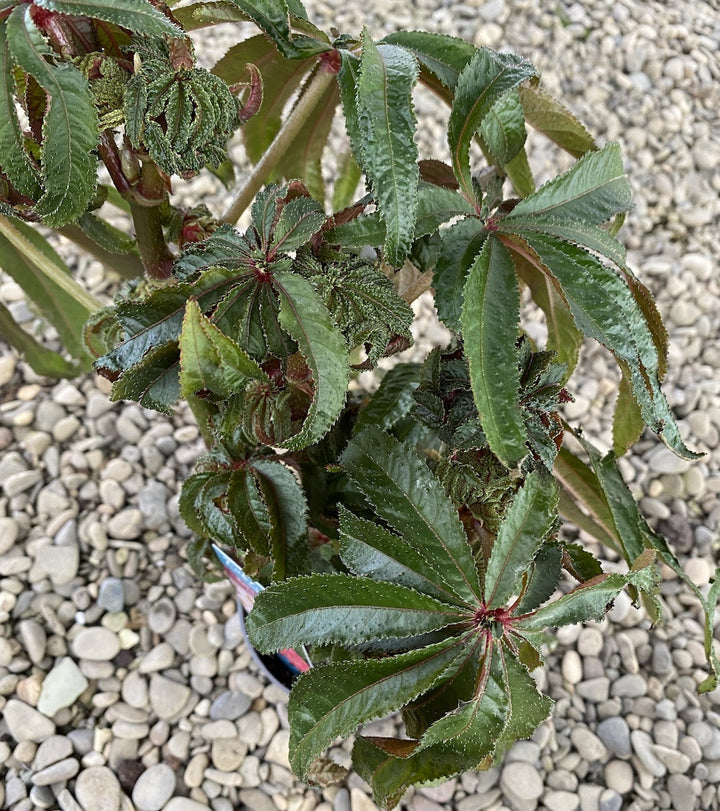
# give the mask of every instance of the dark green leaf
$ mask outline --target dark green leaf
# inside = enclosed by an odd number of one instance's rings
[[[372,396],[368,404],[363,407],[359,414],[353,430],[355,434],[372,424],[386,430],[392,429],[397,422],[407,416],[414,405],[414,399],[413,394],[419,383],[421,367],[415,363],[403,363],[395,366],[386,372],[377,390]]]
[[[534,610],[552,596],[559,582],[562,572],[561,562],[562,558],[561,549],[556,545],[546,545],[541,548],[535,557],[532,566],[528,568],[528,582],[524,593],[515,613],[523,614]]]
[[[402,444],[376,427],[369,427],[350,441],[342,458],[348,473],[356,485],[367,497],[382,518],[393,528],[412,542],[420,554],[427,557],[429,565],[435,570],[438,584],[472,606],[479,600],[481,591],[474,559],[456,510],[445,494],[442,486],[410,446]]]
[[[602,567],[599,561],[587,550],[578,544],[563,543],[562,547],[563,557],[563,565],[570,573],[574,577],[582,582],[586,582],[602,574]]]
[[[414,53],[420,64],[423,72],[422,79],[434,89],[439,85],[448,90],[454,90],[460,74],[478,50],[472,44],[462,39],[442,34],[419,31],[398,31],[388,35],[381,41],[401,46]]]
[[[85,210],[94,193],[96,181],[96,165],[93,153],[98,141],[97,113],[86,79],[76,67],[68,63],[54,64],[45,60],[52,52],[32,20],[30,13],[32,6],[22,4],[13,11],[7,21],[7,36],[13,58],[27,73],[31,74],[48,94],[49,106],[43,122],[42,176],[44,192],[35,209],[49,227],[58,227],[78,218]]]
[[[473,217],[461,220],[440,232],[441,246],[433,273],[433,285],[435,292],[435,304],[439,317],[449,329],[460,332],[462,319],[462,292],[465,286],[468,272],[480,251],[487,237],[487,233],[481,220]]]
[[[274,275],[274,283],[280,295],[279,322],[298,345],[313,375],[314,397],[305,422],[300,432],[284,443],[284,447],[295,450],[314,443],[328,432],[339,416],[346,398],[348,374],[348,354],[344,339],[334,325],[328,311],[308,281],[296,274],[285,272]]]
[[[447,603],[457,603],[457,597],[446,588],[437,583],[437,573],[423,555],[410,543],[379,525],[350,513],[341,505],[339,509],[340,521],[339,533],[341,558],[347,567],[356,574],[378,580],[400,584],[437,598]]]
[[[0,336],[21,354],[36,374],[52,377],[63,378],[73,378],[79,374],[80,369],[77,363],[66,360],[61,354],[44,346],[18,326],[5,306],[0,301]]]
[[[293,686],[288,706],[291,731],[290,736],[290,762],[295,773],[302,777],[306,775],[312,761],[326,749],[336,737],[348,735],[360,725],[393,712],[433,686],[439,679],[449,676],[454,662],[460,653],[457,641],[452,638],[428,647],[377,660],[342,662],[314,667],[301,676]]]
[[[87,237],[104,251],[114,255],[122,255],[133,254],[137,257],[137,244],[134,238],[109,223],[105,220],[86,211],[78,220],[77,225]]]
[[[180,358],[180,377],[181,393],[185,397],[201,392],[205,396],[215,395],[220,398],[227,398],[239,391],[250,378],[270,382],[265,373],[237,344],[218,329],[201,311],[195,299],[189,299],[179,340]]]
[[[491,236],[485,243],[470,272],[465,286],[462,317],[464,345],[469,364],[472,389],[482,426],[491,449],[507,467],[515,467],[527,454],[527,434],[518,400],[520,383],[516,345],[519,320],[519,294],[515,268],[506,247],[497,239]]]
[[[360,127],[357,102],[357,87],[359,82],[360,68],[360,58],[347,50],[341,49],[339,53],[341,57],[341,65],[337,77],[346,129],[351,145],[352,153],[357,161],[362,165],[363,134]]]
[[[641,411],[632,391],[632,385],[629,374],[623,368],[623,373],[619,386],[613,421],[613,450],[617,457],[626,453],[633,444],[638,441],[644,428],[644,422]]]
[[[189,477],[183,485],[179,503],[179,510],[189,527],[200,536],[234,547],[237,539],[235,528],[231,516],[225,508],[225,500],[232,471],[226,470],[199,473]]]
[[[539,693],[535,683],[527,669],[512,651],[503,645],[501,652],[505,673],[506,687],[510,700],[510,710],[508,719],[500,737],[501,742],[513,743],[517,740],[530,737],[537,727],[541,723],[549,716],[553,703],[551,699]]]
[[[419,172],[417,164],[417,147],[414,140],[416,122],[412,100],[412,89],[416,81],[418,68],[414,57],[404,49],[389,45],[375,46],[365,31],[357,87],[357,118],[362,136],[362,150],[359,156],[386,228],[385,250],[389,264],[400,266],[409,251],[413,238],[415,226]]]
[[[20,127],[15,104],[15,84],[13,78],[12,62],[9,51],[6,33],[6,25],[3,21],[0,26],[0,166],[17,191],[33,199],[37,198],[41,192],[37,173],[25,148],[23,136]]]
[[[183,37],[183,32],[147,0],[35,0],[35,5],[57,13],[94,18],[126,28],[137,34],[156,36]]]
[[[309,55],[327,50],[328,46],[309,37],[293,35],[290,30],[288,5],[292,5],[293,13],[300,17],[305,15],[295,13],[302,9],[297,0],[290,0],[290,4],[282,0],[231,0],[263,30],[273,41],[282,54],[289,58],[296,58]]]
[[[531,64],[513,54],[501,54],[484,48],[477,50],[458,78],[448,126],[448,140],[451,151],[453,168],[462,190],[469,201],[474,200],[469,160],[469,149],[471,141],[490,111],[503,96],[537,73]]]
[[[587,152],[596,148],[594,140],[588,131],[581,123],[567,108],[536,84],[529,83],[519,88],[520,99],[525,113],[525,117],[528,123],[577,159]]]
[[[480,134],[487,151],[492,158],[492,162],[502,167],[513,159],[524,146],[527,135],[525,127],[525,119],[524,114],[517,91],[511,91],[500,98],[491,108],[483,120],[480,127]]]
[[[353,646],[376,640],[406,638],[439,629],[462,619],[459,610],[402,585],[342,574],[317,574],[290,579],[274,584],[258,595],[246,626],[252,643],[260,650],[267,653],[305,644],[323,645],[334,644]]]
[[[338,162],[337,176],[333,190],[332,207],[332,211],[339,211],[350,205],[355,198],[355,192],[362,175],[362,171],[359,166],[351,150],[347,150]]]
[[[551,475],[533,471],[527,476],[524,484],[517,492],[500,526],[485,573],[485,602],[491,609],[505,605],[511,596],[519,594],[521,578],[543,543],[555,526],[557,511],[557,488]]]
[[[542,607],[516,623],[517,631],[522,634],[527,631],[539,631],[552,626],[559,626],[592,620],[600,620],[609,609],[613,600],[626,585],[632,585],[643,590],[651,590],[654,586],[654,567],[650,566],[637,572],[631,572],[626,575],[616,574],[604,575],[582,584],[564,596]]]
[[[504,169],[507,175],[510,180],[517,195],[521,197],[526,197],[535,190],[535,182],[531,167],[530,167],[526,150],[523,147],[512,160],[505,164]]]
[[[179,351],[176,342],[172,341],[151,349],[132,369],[131,374],[125,374],[112,385],[111,399],[116,400],[120,399],[133,400],[145,407],[168,414],[172,414],[171,406],[178,402],[180,395],[179,366]]]
[[[249,22],[250,18],[239,10],[232,0],[201,0],[189,6],[184,6],[180,8],[173,8],[173,16],[182,26],[185,31],[190,31],[219,23],[230,22]]]
[[[598,225],[611,219],[615,214],[628,210],[631,205],[631,190],[625,174],[619,144],[610,144],[600,150],[589,153],[578,160],[570,170],[547,182],[535,192],[519,202],[505,219],[511,229],[510,221],[522,217],[535,217],[546,218],[550,216],[557,220],[581,220],[584,224]]]
[[[279,579],[297,575],[307,571],[307,553],[308,507],[306,498],[298,479],[288,467],[280,462],[262,459],[253,462],[253,469],[265,501],[271,521],[270,541],[272,545],[273,567],[273,579]]]
[[[305,197],[299,197],[288,202],[282,209],[274,229],[273,240],[270,249],[271,253],[293,251],[305,244],[320,228],[326,220],[326,216],[321,205],[315,200]]]
[[[227,508],[245,543],[246,548],[262,556],[269,556],[272,550],[271,539],[272,526],[269,511],[260,491],[258,483],[251,470],[242,470],[233,471],[227,490]]]

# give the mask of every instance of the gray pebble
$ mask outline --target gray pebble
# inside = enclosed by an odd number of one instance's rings
[[[597,727],[597,735],[600,739],[611,752],[621,757],[626,757],[631,754],[630,731],[629,727],[624,718],[620,716],[608,718],[600,722]]]
[[[73,704],[76,700],[88,687],[88,681],[71,657],[64,657],[57,662],[49,673],[44,677],[37,704],[38,710],[49,717],[54,717],[58,711]]]
[[[47,641],[47,635],[42,625],[34,619],[25,619],[20,622],[17,627],[19,634],[20,640],[28,655],[32,663],[37,664],[44,658]]]
[[[55,763],[35,773],[32,777],[32,782],[38,786],[47,786],[65,782],[69,780],[77,774],[79,770],[79,762],[74,758],[70,757]]]
[[[150,767],[139,777],[132,791],[132,799],[138,811],[160,811],[174,793],[176,785],[176,773],[169,765],[162,763]]]
[[[148,625],[153,632],[162,635],[167,633],[172,627],[175,621],[176,615],[176,608],[172,601],[168,598],[161,598],[154,603],[151,607],[148,616]]]
[[[121,788],[117,778],[111,769],[103,765],[83,769],[79,774],[75,783],[75,795],[78,801],[85,811],[119,811],[121,800]]]
[[[100,626],[95,626],[82,629],[73,640],[72,649],[75,655],[81,659],[96,661],[108,661],[114,658],[120,650],[120,643],[116,634],[107,628]]]
[[[235,720],[244,715],[249,709],[251,705],[251,699],[243,693],[232,691],[225,691],[214,700],[210,708],[210,718],[214,720],[222,719]]]
[[[622,797],[618,792],[608,788],[600,795],[599,811],[620,811],[622,804]]]
[[[625,674],[616,679],[611,686],[611,695],[622,697],[634,698],[647,694],[647,684],[644,677],[640,674],[630,674]]]
[[[106,577],[100,585],[97,602],[100,607],[109,612],[114,613],[122,611],[124,607],[124,585],[122,579],[114,577]]]

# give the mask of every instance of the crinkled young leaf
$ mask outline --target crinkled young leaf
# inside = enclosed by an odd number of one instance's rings
[[[627,285],[619,275],[590,254],[568,243],[543,235],[528,235],[524,240],[541,261],[541,269],[551,274],[557,281],[579,328],[587,335],[596,339],[614,353],[630,369],[633,391],[646,423],[680,456],[691,459],[698,457],[685,446],[674,418],[659,384],[660,363],[656,346],[644,314]]]
[[[195,299],[189,299],[179,340],[180,356],[180,375],[181,393],[185,397],[201,392],[205,395],[227,398],[239,391],[250,378],[270,382],[263,370],[232,340],[223,333],[204,315]]]
[[[386,228],[385,250],[389,264],[399,266],[409,252],[414,234],[419,173],[417,162],[417,147],[414,141],[416,123],[412,99],[412,89],[416,81],[418,69],[414,56],[402,49],[391,45],[375,45],[364,31],[356,100],[358,125],[362,134],[362,150],[359,156]]]
[[[264,459],[253,462],[253,468],[270,517],[271,524],[270,539],[272,546],[273,568],[273,579],[280,580],[286,577],[295,576],[307,571],[307,553],[308,506],[305,494],[297,478],[289,468],[280,462]]]
[[[183,32],[147,0],[67,0],[34,0],[35,4],[50,11],[71,15],[84,16],[112,23],[130,30],[137,34],[156,36],[183,37]]]
[[[257,163],[280,129],[282,122],[282,114],[286,104],[316,60],[311,58],[305,59],[291,59],[283,56],[266,36],[259,35],[232,46],[211,70],[230,85],[243,81],[246,65],[250,63],[256,66],[262,79],[263,97],[259,112],[243,125],[241,132],[248,157],[252,163]]]
[[[448,228],[440,231],[441,246],[433,272],[433,284],[435,292],[435,304],[439,317],[449,329],[460,332],[462,321],[462,293],[466,283],[468,272],[480,252],[487,237],[487,232],[481,219],[470,217],[453,224]]]
[[[42,345],[33,337],[22,329],[14,320],[8,309],[0,301],[0,334],[4,340],[20,353],[36,374],[60,378],[73,378],[79,374],[80,368],[77,362],[67,360],[61,354]]]
[[[385,430],[391,430],[397,422],[409,414],[415,403],[413,394],[420,382],[421,366],[416,363],[401,363],[386,372],[379,386],[368,403],[361,409],[352,432],[357,433],[371,425],[375,425]]]
[[[153,409],[166,414],[172,414],[172,406],[177,403],[180,396],[179,365],[179,353],[177,342],[171,341],[150,349],[132,369],[114,382],[111,391],[111,400],[126,399],[135,401],[146,408]]]
[[[405,539],[372,522],[354,515],[340,504],[339,511],[340,520],[339,535],[341,560],[355,574],[381,581],[397,583],[434,597],[446,603],[457,603],[459,598],[437,581],[437,573],[424,555]]]
[[[322,207],[317,201],[306,197],[299,197],[288,202],[282,209],[274,229],[270,252],[288,252],[293,251],[305,244],[320,228],[326,220],[326,216]]]
[[[5,22],[0,22],[0,166],[17,191],[33,199],[38,198],[41,192],[37,171],[33,165],[25,148],[23,135],[21,131],[15,104],[15,85],[13,77],[12,62],[8,46]]]
[[[448,125],[448,140],[452,157],[452,165],[461,188],[468,200],[474,200],[469,160],[469,149],[472,139],[478,131],[489,112],[504,95],[538,73],[535,68],[528,62],[513,54],[499,54],[482,47],[477,51],[458,77]]]
[[[443,628],[463,618],[458,609],[401,585],[338,573],[334,574],[318,574],[288,579],[272,585],[258,595],[246,626],[252,643],[260,650],[267,653],[304,644],[353,646],[376,640],[406,638]]]
[[[7,21],[7,37],[11,52],[16,63],[35,78],[49,96],[49,106],[43,122],[42,167],[42,181],[44,192],[36,207],[37,212],[49,227],[59,227],[78,218],[84,212],[94,193],[96,182],[96,165],[93,153],[98,141],[98,129],[97,114],[87,81],[79,70],[70,63],[54,64],[46,60],[52,53],[30,15],[31,5],[21,5],[14,9]]]
[[[510,91],[499,99],[491,108],[482,121],[480,128],[480,133],[484,144],[494,163],[502,167],[511,161],[520,151],[524,146],[527,135],[525,127],[525,117],[517,91]]]
[[[323,753],[336,737],[348,735],[360,725],[384,716],[400,708],[444,678],[451,676],[454,662],[461,652],[457,640],[452,638],[430,646],[377,660],[342,662],[314,667],[302,675],[294,684],[288,704],[290,727],[290,763],[296,774],[302,778],[307,774],[313,759]]]
[[[375,800],[384,809],[394,805],[410,785],[424,785],[436,783],[478,766],[494,749],[505,724],[509,708],[502,667],[496,654],[488,666],[490,670],[483,692],[439,720],[429,727],[417,747],[405,757],[389,757],[366,776],[361,767],[358,772],[371,783]],[[362,754],[362,749],[354,749],[353,754],[354,763]]]
[[[464,347],[469,364],[472,389],[482,426],[491,449],[507,467],[515,467],[526,455],[528,437],[518,399],[520,382],[516,344],[519,320],[519,294],[515,268],[506,247],[496,237],[490,237],[485,243],[470,271],[465,286],[462,316]]]
[[[327,309],[307,280],[294,273],[285,272],[274,275],[274,284],[280,296],[279,322],[298,345],[313,375],[314,397],[306,419],[300,432],[284,443],[284,447],[295,450],[305,447],[317,441],[327,433],[339,416],[346,398],[349,366],[347,347],[343,338],[334,325]]]
[[[594,139],[578,119],[563,105],[535,83],[528,83],[518,89],[527,122],[574,157],[578,158],[587,152],[596,148]]]
[[[561,220],[580,220],[585,224],[598,225],[608,221],[615,215],[631,208],[631,190],[625,174],[619,145],[613,142],[600,150],[588,153],[577,161],[571,169],[546,183],[535,192],[519,202],[504,219],[510,229],[512,219],[523,217],[539,217],[543,219],[549,216]]]
[[[555,526],[557,511],[557,488],[552,476],[537,471],[529,474],[523,485],[517,492],[499,528],[486,569],[484,588],[486,604],[491,608],[503,607],[511,597],[519,593],[520,580],[543,543]]]
[[[519,633],[539,631],[552,626],[558,626],[602,619],[612,602],[626,585],[632,585],[642,590],[652,591],[655,583],[654,567],[650,566],[635,572],[631,572],[626,575],[616,574],[603,575],[580,585],[564,596],[536,610],[528,616],[518,620],[515,626]]]
[[[402,444],[376,427],[369,427],[351,439],[342,457],[342,461],[351,479],[374,506],[378,514],[392,527],[407,539],[411,539],[415,548],[436,572],[437,583],[470,605],[476,604],[482,595],[474,558],[454,505],[448,498],[439,482],[409,444]]]

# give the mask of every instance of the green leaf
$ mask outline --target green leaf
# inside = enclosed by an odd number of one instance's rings
[[[596,148],[594,139],[583,125],[567,108],[536,84],[529,83],[519,88],[519,94],[527,122],[577,159],[587,152]]]
[[[511,54],[501,54],[483,48],[477,50],[458,78],[448,125],[448,140],[451,152],[453,169],[463,192],[470,202],[474,199],[469,160],[469,148],[472,139],[495,104],[507,93],[538,73],[529,62]]]
[[[459,653],[457,640],[452,638],[428,647],[376,660],[342,662],[314,667],[302,675],[294,684],[288,705],[290,724],[290,763],[296,774],[302,778],[307,774],[312,761],[324,751],[336,737],[348,735],[362,724],[395,711],[448,675]]]
[[[63,344],[72,355],[83,363],[88,362],[88,353],[83,340],[83,326],[92,313],[100,309],[100,303],[96,300],[73,279],[67,266],[43,236],[30,226],[19,220],[10,221],[0,216],[0,268],[13,278],[50,324],[56,328]]]
[[[339,92],[337,84],[333,82],[318,102],[312,113],[297,133],[292,143],[282,157],[278,165],[278,170],[285,179],[299,178],[303,180],[313,198],[323,203],[325,199],[325,186],[322,171],[322,158],[327,144],[339,99]],[[358,174],[355,183],[355,187],[359,178]]]
[[[412,89],[416,81],[418,68],[414,57],[404,49],[389,45],[375,46],[365,31],[357,87],[357,120],[362,136],[361,163],[370,184],[381,216],[386,226],[385,250],[389,264],[400,266],[411,247],[415,226],[419,172],[417,164],[417,147],[414,141],[416,123],[412,100]]]
[[[274,275],[274,284],[280,295],[279,321],[284,330],[295,340],[313,375],[314,395],[307,417],[300,432],[284,443],[284,447],[295,450],[305,447],[319,440],[328,432],[339,416],[346,399],[349,364],[347,348],[343,338],[334,325],[327,309],[313,289],[309,282],[297,274],[282,272]]]
[[[272,546],[273,568],[273,579],[281,579],[306,572],[308,568],[307,562],[308,546],[307,538],[308,526],[308,506],[305,494],[297,478],[289,468],[280,462],[262,459],[253,462],[253,470],[256,476],[267,507],[271,522],[270,538]]]
[[[241,132],[248,157],[252,163],[257,163],[265,152],[282,125],[282,114],[286,104],[316,60],[312,59],[290,59],[280,54],[271,41],[262,34],[233,45],[211,70],[230,86],[244,80],[248,62],[256,66],[262,78],[263,96],[259,111],[243,125]]]
[[[698,456],[686,448],[666,399],[660,388],[660,361],[650,328],[630,289],[617,273],[603,264],[595,257],[575,246],[540,234],[524,238],[526,242],[539,258],[542,270],[549,273],[557,280],[578,327],[587,335],[595,339],[612,351],[619,361],[625,363],[630,371],[634,396],[639,404],[644,421],[681,457],[692,459]]]
[[[524,145],[527,135],[525,127],[525,118],[522,106],[517,91],[510,91],[499,99],[491,108],[481,123],[480,132],[483,142],[494,163],[502,167],[516,157]]]
[[[519,593],[520,580],[543,543],[555,527],[557,511],[557,488],[551,475],[539,472],[529,473],[523,485],[517,492],[499,528],[486,569],[484,587],[486,604],[491,608],[503,607],[511,597]]]
[[[271,586],[258,595],[246,626],[252,643],[260,650],[267,653],[305,644],[319,645],[336,644],[351,646],[376,640],[406,638],[442,628],[463,618],[458,609],[398,584],[342,574],[316,574],[282,581]]]
[[[631,206],[631,190],[625,174],[619,145],[615,143],[581,157],[570,170],[549,181],[532,194],[520,201],[504,219],[509,226],[513,219],[523,217],[555,218],[561,220],[580,220],[587,224],[596,225],[609,221],[615,214],[628,210]]]
[[[56,13],[88,17],[109,22],[128,29],[135,33],[150,36],[160,36],[164,35],[175,38],[184,36],[184,32],[175,25],[158,9],[146,0],[74,0],[35,0],[35,5]]]
[[[230,515],[223,506],[233,471],[225,470],[199,473],[189,477],[183,485],[179,503],[180,513],[190,528],[199,535],[211,539],[216,542],[234,547],[236,543],[236,531]]]
[[[360,126],[357,102],[357,87],[359,82],[360,68],[360,58],[348,50],[340,49],[341,65],[337,76],[337,80],[340,91],[340,99],[345,120],[346,131],[350,141],[352,153],[357,161],[362,165],[363,133]]]
[[[415,403],[413,394],[420,382],[421,366],[416,363],[402,363],[395,366],[385,374],[378,388],[370,400],[361,410],[354,426],[353,433],[357,434],[365,428],[372,425],[377,426],[384,430],[390,430],[398,422],[410,413]]]
[[[77,227],[93,242],[104,251],[117,256],[132,254],[137,255],[137,244],[135,239],[127,233],[115,227],[105,220],[86,211],[78,220]],[[73,240],[72,227],[68,226],[69,233],[63,233]]]
[[[35,200],[41,193],[37,172],[25,148],[23,135],[21,131],[15,104],[15,84],[13,78],[13,66],[8,45],[5,22],[0,25],[0,166],[18,192]]]
[[[306,197],[299,197],[288,202],[282,209],[274,230],[273,239],[269,253],[294,251],[309,241],[312,236],[318,231],[326,220],[326,216],[322,207],[317,201]]]
[[[179,339],[180,357],[180,383],[182,397],[188,397],[202,391],[203,395],[215,395],[220,398],[227,398],[241,390],[249,378],[269,382],[268,377],[257,364],[232,340],[223,333],[204,315],[195,299],[190,299],[186,308],[181,335]]]
[[[359,166],[351,149],[348,149],[338,162],[337,176],[333,190],[332,205],[332,211],[339,211],[350,205],[353,201],[355,197],[355,192],[362,175],[362,171]]]
[[[540,631],[546,628],[602,619],[612,602],[626,585],[633,585],[642,589],[652,589],[654,580],[652,571],[653,567],[649,567],[638,572],[631,572],[626,575],[617,574],[603,575],[580,585],[564,596],[542,607],[516,623],[516,627],[519,633],[523,634],[527,631]]]
[[[437,92],[439,89],[454,90],[460,74],[478,50],[475,46],[462,39],[442,34],[419,31],[399,31],[387,35],[382,42],[398,45],[412,52],[418,60],[422,69],[422,80]],[[449,93],[443,98],[450,99]]]
[[[528,570],[528,582],[521,600],[516,610],[516,614],[523,614],[534,610],[552,596],[559,582],[562,572],[562,552],[558,545],[544,545],[538,552]]]
[[[167,414],[173,414],[171,406],[178,402],[180,395],[179,368],[179,353],[176,341],[172,341],[151,349],[132,369],[132,374],[125,374],[112,385],[111,400],[133,400],[145,407]]]
[[[36,374],[57,378],[72,378],[77,376],[80,371],[78,364],[67,360],[56,351],[45,347],[16,324],[7,308],[0,301],[0,336],[21,354]]]
[[[527,433],[518,400],[520,380],[516,345],[519,319],[519,294],[515,268],[507,250],[497,238],[492,237],[487,240],[470,271],[465,287],[462,316],[464,345],[469,364],[472,389],[483,429],[491,449],[507,467],[515,467],[527,454]]]
[[[437,572],[423,555],[410,543],[379,525],[355,515],[340,505],[339,510],[340,521],[339,534],[341,560],[355,574],[381,581],[396,583],[429,595],[448,603],[456,603],[459,598],[437,581]]]
[[[513,652],[503,645],[501,651],[505,673],[506,689],[510,699],[510,710],[508,719],[500,737],[501,742],[513,743],[517,740],[530,737],[538,726],[549,716],[554,702],[546,696],[541,695],[527,669]]]
[[[291,0],[287,3],[283,0],[231,0],[263,30],[273,41],[281,53],[288,58],[297,58],[328,50],[327,45],[309,37],[298,35],[293,35],[290,30],[288,5],[292,5],[293,13],[300,18],[306,15],[295,13],[301,10],[301,4],[296,0]]]
[[[616,456],[622,456],[628,451],[630,447],[638,441],[644,428],[644,422],[640,408],[633,393],[631,380],[628,370],[624,368],[619,386],[613,421],[613,450]]]
[[[49,96],[49,106],[43,122],[42,171],[43,194],[35,209],[49,227],[59,227],[78,218],[86,209],[95,191],[96,177],[96,160],[93,153],[98,141],[98,129],[97,114],[86,79],[76,67],[68,63],[54,64],[45,60],[53,54],[29,15],[33,6],[21,5],[13,11],[7,21],[7,35],[11,52],[17,64],[34,77]]]
[[[505,724],[509,707],[501,664],[498,655],[492,656],[492,663],[485,664],[489,672],[483,692],[431,725],[425,733],[416,749],[408,757],[390,757],[374,769],[371,778],[374,798],[379,805],[385,808],[395,804],[410,785],[428,785],[444,780],[469,769],[476,768],[493,750]],[[354,760],[362,752],[353,750]]]
[[[271,535],[272,531],[272,523],[268,509],[259,487],[258,481],[251,470],[238,470],[233,472],[227,490],[227,508],[247,548],[262,556],[269,556],[272,551]]]
[[[462,321],[462,293],[466,283],[468,273],[487,238],[487,233],[481,220],[475,217],[470,217],[453,224],[448,228],[440,231],[441,246],[433,273],[433,284],[435,292],[435,304],[439,317],[449,329],[460,332]]]
[[[185,31],[192,31],[203,27],[226,22],[250,22],[249,16],[241,12],[231,0],[201,0],[189,6],[184,6],[180,8],[173,8],[173,16],[182,26]]]
[[[376,427],[370,427],[351,439],[342,457],[348,475],[374,506],[379,516],[404,537],[411,540],[418,553],[427,558],[429,566],[436,572],[436,583],[470,605],[477,604],[481,591],[474,559],[456,510],[438,481],[409,444],[402,444]]]

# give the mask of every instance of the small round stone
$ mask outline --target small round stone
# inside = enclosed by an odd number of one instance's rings
[[[138,811],[160,811],[174,793],[176,785],[176,773],[168,764],[161,763],[150,767],[139,777],[133,789],[132,799]]]
[[[4,719],[10,734],[16,741],[21,742],[28,741],[41,742],[55,733],[55,724],[48,718],[33,707],[20,700],[12,698],[7,701],[3,709]]]
[[[119,811],[121,802],[121,788],[117,778],[111,769],[106,766],[93,766],[83,769],[78,775],[75,782],[75,796],[84,811]]]
[[[629,757],[631,753],[630,732],[629,726],[624,718],[620,716],[613,716],[602,721],[598,724],[597,731],[597,735],[600,739],[611,752],[621,757]]]
[[[522,802],[535,800],[541,796],[544,789],[543,782],[536,768],[527,762],[518,761],[506,764],[502,769],[500,783],[503,792],[510,798],[516,797]]]
[[[72,646],[73,653],[80,659],[99,661],[108,661],[114,658],[120,651],[120,643],[116,634],[103,626],[92,626],[94,627],[83,628],[77,635],[73,641]]]
[[[635,777],[632,767],[627,761],[619,760],[612,760],[605,767],[604,773],[606,785],[622,795],[628,792],[634,787]]]

